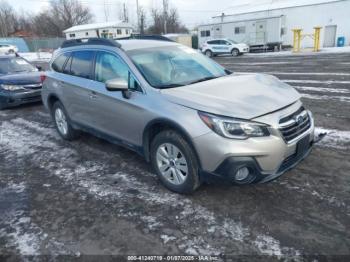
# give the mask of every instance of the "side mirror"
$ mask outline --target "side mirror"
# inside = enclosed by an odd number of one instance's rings
[[[112,79],[107,81],[105,85],[106,85],[106,89],[110,91],[121,91],[123,92],[128,91],[128,82],[125,80],[121,78],[115,78],[117,79]]]

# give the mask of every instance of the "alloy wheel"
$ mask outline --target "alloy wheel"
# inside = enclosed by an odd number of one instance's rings
[[[166,143],[159,146],[157,150],[156,156],[157,164],[159,170],[162,176],[169,182],[175,185],[180,185],[184,183],[187,177],[188,173],[188,165],[185,156],[178,147],[170,143]]]

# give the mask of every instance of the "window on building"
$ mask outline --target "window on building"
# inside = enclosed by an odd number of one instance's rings
[[[127,35],[129,34],[129,30],[127,28],[125,31]]]
[[[75,34],[73,33],[74,34],[70,34],[68,35],[72,38],[75,38]]]
[[[117,34],[120,35],[122,34],[122,30],[121,29],[117,29]]]
[[[201,31],[201,37],[210,37],[210,30],[204,30],[206,31]]]
[[[86,32],[85,35],[88,36],[89,34],[90,33]]]
[[[84,78],[86,78],[90,79],[91,77],[92,61],[94,56],[94,52],[92,51],[76,51],[78,52],[73,52],[73,55],[70,72],[71,74],[72,75]]]
[[[240,26],[242,27],[235,27],[235,34],[244,34],[245,32],[245,26]]]

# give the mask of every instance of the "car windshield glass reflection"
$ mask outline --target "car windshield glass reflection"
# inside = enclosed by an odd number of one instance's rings
[[[0,74],[7,74],[25,72],[29,72],[36,71],[37,69],[25,60],[21,58],[2,58],[4,59],[0,59]]]
[[[206,57],[194,50],[190,48],[182,46],[169,46],[162,48],[154,48],[134,50],[128,52],[134,63],[145,77],[149,84],[156,88],[162,89],[167,88],[172,88],[205,81],[227,75],[223,67],[219,65],[212,60]]]

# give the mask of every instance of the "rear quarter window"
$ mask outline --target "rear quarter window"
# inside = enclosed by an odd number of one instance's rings
[[[63,72],[63,68],[67,59],[70,55],[70,53],[67,53],[63,54],[57,57],[52,64],[52,68],[54,71],[62,73]]]

